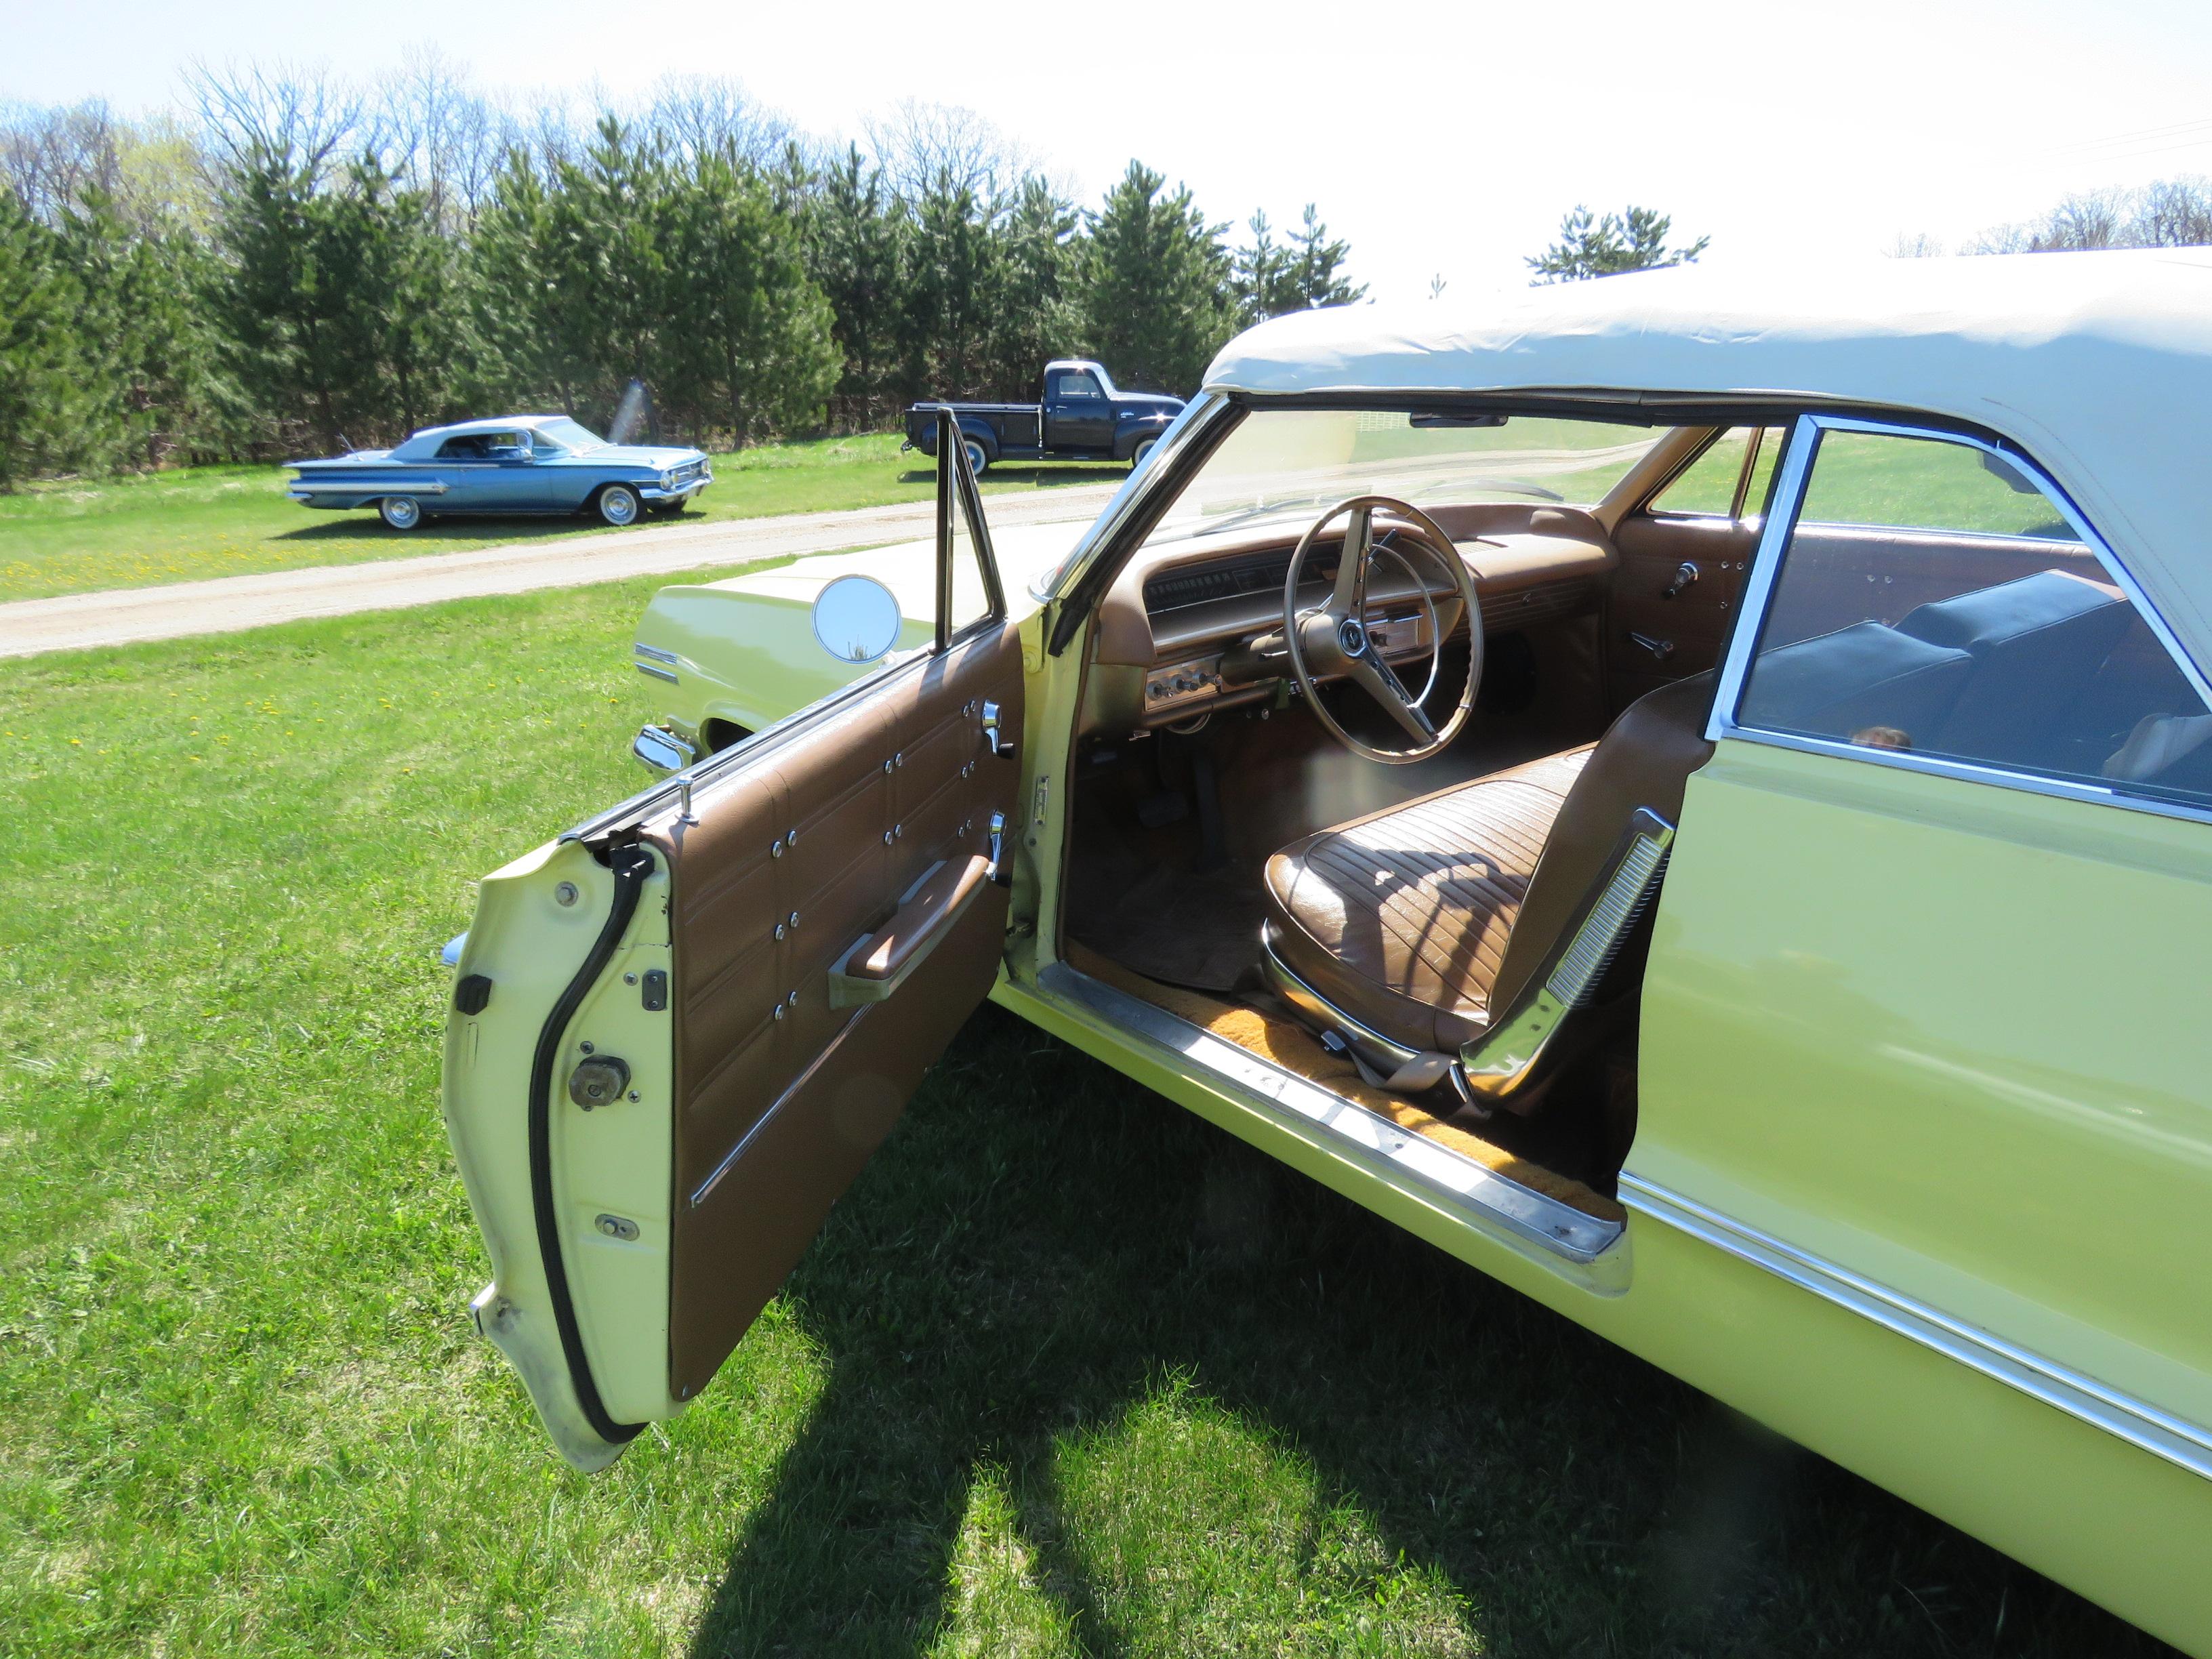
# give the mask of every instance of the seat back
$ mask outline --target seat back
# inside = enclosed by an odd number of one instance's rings
[[[1504,1018],[1569,930],[1586,914],[1601,884],[1613,874],[1624,834],[1639,807],[1677,825],[1687,778],[1711,757],[1714,746],[1704,735],[1717,680],[1709,672],[1652,690],[1618,716],[1582,768],[1553,825],[1506,945],[1488,1002],[1494,1017]]]
[[[2054,568],[2014,580],[1917,606],[1898,623],[1898,632],[1939,647],[1965,650],[1975,665],[1960,695],[1926,744],[1936,750],[2001,763],[2048,764],[2069,715],[2135,620],[2135,613],[2117,589]]]

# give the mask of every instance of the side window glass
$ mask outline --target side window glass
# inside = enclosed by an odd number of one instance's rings
[[[979,620],[1004,612],[977,486],[961,444],[944,441],[948,427],[940,424],[940,532],[945,562],[939,572],[938,640],[943,644]]]
[[[1780,428],[1736,428],[1723,433],[1690,465],[1662,488],[1649,504],[1648,511],[1662,514],[1744,518],[1753,522],[1764,516],[1766,497],[1784,434]]]
[[[964,501],[952,516],[951,580],[950,631],[952,635],[988,614],[992,607],[990,594],[984,578],[975,531]]]
[[[1082,400],[1097,398],[1100,395],[1095,380],[1088,374],[1066,374],[1060,378],[1060,396],[1065,399]]]
[[[2212,714],[2094,550],[2077,536],[2061,509],[2025,474],[1978,447],[1940,438],[1832,429],[1821,432],[1738,708],[1739,724],[1870,748],[1911,752],[2197,805],[2212,804]]]
[[[1733,514],[1737,487],[1743,471],[1752,429],[1738,428],[1725,432],[1700,454],[1695,461],[1663,487],[1650,503],[1650,511],[1661,514],[1727,517]]]
[[[1761,433],[1745,483],[1741,514],[1747,522],[1763,523],[1771,507],[1778,460],[1786,444],[1788,434],[1787,428],[1768,428]]]

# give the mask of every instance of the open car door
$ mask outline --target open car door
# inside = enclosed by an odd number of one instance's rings
[[[1021,661],[962,444],[940,434],[934,642],[885,659],[844,690],[526,855],[485,880],[459,957],[444,1058],[445,1119],[495,1275],[471,1308],[478,1328],[514,1363],[562,1455],[586,1470],[609,1464],[647,1422],[673,1417],[704,1387],[781,1285],[958,1026],[991,989],[1004,947],[1022,701]],[[817,605],[817,637],[848,662],[884,657],[898,626],[897,605],[878,587],[834,623]]]

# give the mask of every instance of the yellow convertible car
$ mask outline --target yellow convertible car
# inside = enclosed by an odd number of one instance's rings
[[[668,683],[667,777],[489,877],[459,952],[443,1075],[447,1121],[495,1272],[473,1314],[518,1370],[562,1454],[590,1469],[708,1387],[961,1022],[988,996],[1417,1235],[2191,1651],[2212,1654],[2212,579],[2203,496],[2212,418],[2212,257],[2168,252],[1893,263],[1784,281],[1694,268],[1448,305],[1315,311],[1260,325],[1224,350],[1199,396],[1094,524],[1002,568],[958,443],[941,443],[937,538],[689,613],[640,657]]]

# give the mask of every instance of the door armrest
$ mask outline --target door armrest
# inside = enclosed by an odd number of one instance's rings
[[[858,940],[832,967],[829,975],[830,1000],[832,1008],[883,1000],[890,996],[949,932],[951,922],[989,882],[991,865],[988,857],[979,854],[963,860],[944,860],[931,866],[906,893],[894,914],[883,926]]]

